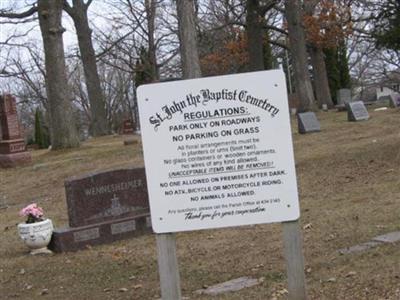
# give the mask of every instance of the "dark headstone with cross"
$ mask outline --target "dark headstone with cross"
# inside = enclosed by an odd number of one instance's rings
[[[50,245],[51,249],[57,252],[71,251],[84,248],[89,245],[98,245],[133,236],[150,227],[149,208],[144,168],[126,168],[90,174],[70,179],[65,182],[66,193],[69,221],[69,228],[55,230],[52,241]]]
[[[356,121],[367,120],[369,119],[369,115],[367,110],[363,102],[361,101],[357,101],[355,102],[347,103],[346,105],[348,113],[348,121]]]
[[[309,133],[313,132],[317,132],[321,131],[320,124],[314,112],[307,112],[303,113],[299,113],[297,114],[298,126],[298,132],[301,134]]]
[[[24,139],[22,137],[20,124],[18,118],[16,106],[16,101],[14,97],[8,94],[0,96],[0,123],[1,129],[0,152],[0,168],[7,168],[16,166],[26,164],[31,162],[31,154],[27,151]]]

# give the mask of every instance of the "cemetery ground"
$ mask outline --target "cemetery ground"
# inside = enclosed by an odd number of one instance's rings
[[[400,230],[400,110],[375,111],[370,110],[371,120],[361,122],[347,122],[346,113],[332,112],[318,112],[322,132],[299,136],[293,117],[294,144],[301,208],[301,225],[303,229],[306,280],[310,299],[400,299],[400,243],[384,243],[361,252],[342,254],[337,250],[366,242],[379,235]],[[30,256],[16,231],[16,224],[23,221],[17,212],[28,203],[36,202],[45,209],[46,216],[52,219],[57,228],[68,224],[63,181],[70,176],[119,167],[144,166],[140,143],[124,146],[122,136],[108,136],[87,141],[78,149],[54,152],[39,150],[32,152],[33,165],[0,171],[0,195],[9,207],[0,210],[0,299],[160,299],[155,236],[148,234],[111,244],[92,247],[82,251],[48,256]],[[285,264],[283,254],[281,224],[266,224],[261,225],[181,233],[177,234],[177,253],[180,266],[182,294],[189,299],[287,299]],[[215,296],[195,294],[196,290],[243,276],[259,279],[259,285],[236,292]]]

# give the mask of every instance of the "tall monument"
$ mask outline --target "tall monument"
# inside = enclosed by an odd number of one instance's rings
[[[18,118],[15,98],[11,95],[5,94],[0,97],[0,124],[1,128],[0,151],[0,168],[8,168],[13,167],[31,162],[31,155],[26,149],[25,141],[22,137],[20,124]]]

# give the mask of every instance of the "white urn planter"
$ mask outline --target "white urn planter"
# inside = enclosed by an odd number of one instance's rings
[[[18,224],[18,231],[21,238],[24,242],[31,250],[31,254],[47,253],[51,253],[51,251],[47,249],[47,246],[50,242],[53,230],[53,225],[51,219],[47,219],[42,221],[33,223],[22,223]]]

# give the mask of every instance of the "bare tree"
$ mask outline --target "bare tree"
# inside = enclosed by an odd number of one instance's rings
[[[179,30],[179,34],[181,54],[183,74],[184,79],[201,77],[201,73],[199,57],[198,53],[197,44],[195,25],[194,5],[193,0],[177,0],[177,10]]]
[[[251,71],[264,70],[263,40],[264,37],[263,32],[263,23],[261,19],[260,12],[260,6],[258,0],[250,0],[246,2],[246,26],[247,40],[249,59],[249,68]]]
[[[61,21],[63,2],[62,0],[38,0],[38,5],[39,23],[42,35],[45,55],[46,77],[46,89],[49,102],[51,126],[50,130],[52,143],[52,149],[75,147],[79,146],[79,137],[73,121],[73,114],[71,102],[71,93],[67,84],[64,50],[62,35],[65,30],[62,26]]]
[[[331,108],[333,107],[333,103],[330,91],[327,73],[326,66],[324,58],[324,53],[320,47],[310,46],[309,51],[311,59],[311,63],[313,68],[314,82],[314,88],[318,105],[320,108],[324,104]]]
[[[265,26],[265,16],[268,11],[273,8],[277,1],[273,0],[266,1],[266,3],[260,4],[260,0],[250,0],[246,2],[246,25],[247,41],[249,57],[249,70],[254,71],[261,70],[265,70],[264,61],[264,40],[266,36]]]
[[[83,66],[90,105],[90,131],[93,136],[100,136],[109,134],[109,128],[107,123],[107,119],[105,107],[105,101],[103,92],[100,85],[100,81],[97,68],[95,52],[92,41],[92,31],[89,26],[88,15],[88,9],[93,0],[88,0],[85,4],[84,0],[72,0],[72,7],[67,0],[64,0],[64,9],[73,20],[76,30],[81,57]]]
[[[67,84],[67,80],[63,44],[62,35],[65,30],[62,26],[61,21],[63,4],[63,0],[38,0],[36,5],[21,13],[15,13],[3,10],[0,13],[0,17],[15,19],[23,19],[38,13],[39,17],[39,23],[43,41],[45,60],[46,77],[45,77],[50,117],[50,129],[52,144],[52,149],[79,147],[79,140],[78,133],[74,124],[71,100],[71,94]]]
[[[308,40],[308,48],[311,60],[312,67],[313,71],[314,87],[316,99],[319,107],[325,104],[329,107],[333,107],[333,103],[329,86],[328,78],[324,56],[322,47],[327,43],[323,43],[323,39],[318,33],[318,40],[315,40],[310,37]],[[313,16],[315,12],[320,1],[318,0],[312,0],[305,2],[304,7],[304,14],[311,20],[315,20]],[[330,28],[327,28],[329,24],[319,24],[318,28],[326,32],[330,30]],[[332,41],[331,44],[335,44]],[[333,45],[328,45],[331,47]]]
[[[156,53],[155,32],[155,20],[157,1],[155,0],[145,0],[145,5],[147,24],[148,49],[148,56],[150,76],[154,80],[158,80],[159,77],[157,65]]]
[[[49,105],[46,93],[46,89],[45,80],[46,76],[45,65],[39,49],[34,44],[30,44],[28,48],[29,58],[29,62],[24,61],[20,57],[11,59],[15,71],[18,75],[13,76],[20,81],[19,85],[24,95],[24,101],[29,102],[28,105],[32,105],[34,106],[38,105],[44,108],[46,112],[49,111]]]
[[[349,67],[355,82],[362,98],[366,99],[371,90],[374,90],[378,83],[387,82],[396,82],[396,77],[398,81],[400,71],[400,52],[393,50],[380,48],[376,46],[375,33],[377,28],[382,25],[381,21],[388,26],[387,20],[381,18],[387,4],[390,3],[395,4],[395,1],[354,0],[352,4],[352,13],[353,33],[349,39],[348,44]],[[375,95],[369,95],[371,100]],[[396,39],[389,39],[395,43]],[[397,12],[393,8],[391,12]]]
[[[299,0],[285,0],[285,6],[286,18],[288,26],[288,31],[290,46],[289,46],[293,61],[295,80],[295,88],[300,101],[300,111],[307,111],[316,109],[313,91],[308,69],[306,45],[304,30],[302,26],[302,9]]]

